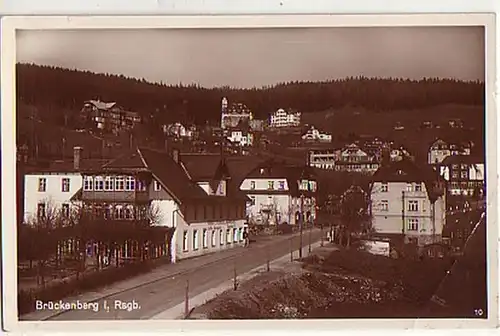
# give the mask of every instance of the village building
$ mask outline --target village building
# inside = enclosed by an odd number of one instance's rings
[[[332,141],[332,135],[325,132],[322,132],[318,129],[313,126],[309,126],[311,127],[306,131],[306,133],[302,135],[302,140],[306,141],[319,142],[326,142],[328,143]]]
[[[250,224],[251,223],[273,226],[283,224],[298,225],[301,213],[305,221],[313,221],[316,216],[316,201],[317,183],[311,171],[306,167],[289,166],[271,159],[260,164],[249,173],[245,177],[240,186],[240,190],[244,192],[250,200],[247,209],[247,213]]]
[[[439,165],[439,173],[448,183],[448,191],[451,196],[472,196],[483,197],[485,190],[485,167],[484,158],[470,155],[450,155],[443,160]]]
[[[52,162],[48,165],[28,165],[23,163],[21,168],[22,172],[19,191],[23,194],[22,201],[22,206],[19,208],[23,210],[22,221],[28,224],[35,224],[39,219],[49,217],[53,219],[64,217],[69,217],[77,204],[71,201],[75,195],[82,187],[82,183],[83,179],[81,174],[82,170],[88,170],[97,169],[105,163],[105,160],[93,159],[82,159],[82,154],[83,148],[79,147],[74,147],[74,159],[66,161],[61,160]]]
[[[116,133],[122,130],[128,130],[133,128],[137,124],[141,122],[141,118],[139,113],[126,110],[115,102],[110,102],[108,103],[97,100],[89,100],[85,102],[81,112],[81,116],[83,120],[85,127],[104,132]]]
[[[406,243],[414,243],[421,246],[441,241],[443,229],[446,219],[446,187],[444,181],[434,172],[426,167],[419,167],[413,162],[407,159],[385,164],[374,174],[370,190],[370,201],[372,221],[372,227],[376,235],[388,237],[402,237]]]
[[[184,166],[179,151],[174,149],[169,152],[140,148],[105,165],[100,171],[83,173],[83,187],[78,199],[93,210],[97,217],[105,220],[130,221],[143,219],[149,211],[156,214],[153,225],[173,229],[173,236],[170,246],[167,240],[159,252],[170,257],[173,263],[177,260],[213,252],[242,245],[245,220],[245,211],[246,199],[228,196],[225,191],[226,178],[224,174],[215,176],[207,182],[193,180]],[[128,254],[127,249],[134,248],[132,243],[123,253]]]
[[[221,129],[225,129],[233,127],[237,127],[242,121],[247,123],[253,120],[253,113],[245,104],[241,103],[234,103],[229,105],[228,99],[224,97],[221,103]]]
[[[301,122],[301,112],[289,110],[287,110],[280,108],[275,112],[270,115],[269,123],[269,127],[274,128],[279,128],[296,127],[300,126]]]
[[[354,172],[368,174],[373,174],[379,167],[379,162],[377,158],[368,154],[364,151],[356,144],[352,143],[343,148],[340,153],[335,164],[335,171]]]
[[[428,152],[428,165],[437,165],[441,163],[445,158],[451,155],[470,155],[473,144],[471,141],[455,140],[448,140],[437,138],[430,146]]]

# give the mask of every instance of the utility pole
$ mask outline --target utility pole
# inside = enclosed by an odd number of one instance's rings
[[[304,209],[304,197],[302,193],[300,196],[301,203],[300,204],[300,234],[299,253],[299,259],[302,258],[303,239],[303,233],[304,215],[303,213]]]

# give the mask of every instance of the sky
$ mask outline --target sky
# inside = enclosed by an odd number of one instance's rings
[[[320,81],[354,76],[381,77],[395,77],[415,79],[426,77],[453,78],[463,80],[485,80],[484,31],[482,27],[388,27],[368,28],[293,28],[271,29],[184,29],[131,30],[17,31],[17,62],[57,66],[103,73],[122,74],[129,77],[143,78],[152,82],[163,82],[169,84],[187,84],[196,83],[205,87],[226,86],[241,87],[259,87],[289,81]]]

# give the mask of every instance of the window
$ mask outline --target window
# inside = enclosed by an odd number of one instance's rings
[[[183,251],[186,252],[188,251],[188,240],[189,242],[188,232],[186,229],[183,233]]]
[[[238,236],[238,230],[239,229],[235,228],[233,230],[233,240],[235,243],[239,241]]]
[[[457,179],[459,175],[458,176],[458,172],[453,172],[452,174],[452,178]]]
[[[106,176],[104,182],[104,191],[113,191],[113,182],[114,182],[112,177],[108,176]]]
[[[243,232],[244,232],[243,228],[240,228],[239,231],[239,241],[243,241],[244,240],[243,236]]]
[[[212,229],[211,238],[212,247],[215,247],[216,245],[216,232],[217,231],[213,230]]]
[[[94,190],[96,191],[100,191],[104,190],[104,182],[103,177],[99,176],[97,177],[95,177],[94,184]]]
[[[418,207],[418,201],[410,200],[408,203],[408,211],[412,211],[414,212],[419,210]]]
[[[300,190],[308,190],[309,182],[307,180],[303,180],[301,183],[301,187]]]
[[[125,190],[128,191],[134,191],[135,189],[135,178],[131,176],[127,176],[125,182]]]
[[[118,191],[123,191],[124,189],[124,178],[120,176],[115,178],[115,190]]]
[[[208,231],[207,229],[203,229],[203,248],[208,248]]]
[[[127,219],[133,219],[133,211],[131,206],[128,206],[124,208],[124,218]]]
[[[84,183],[83,190],[86,191],[91,191],[93,188],[93,180],[92,176],[85,176],[84,179]]]
[[[389,206],[388,200],[382,200],[381,203],[381,211],[387,211],[389,210],[388,208],[388,204]]]
[[[388,184],[386,183],[382,183],[381,188],[381,192],[388,192]]]
[[[250,203],[253,207],[256,203],[256,199],[255,196],[250,196]]]
[[[461,171],[461,177],[462,179],[466,179],[468,176],[468,172],[466,171]]]
[[[421,192],[422,190],[422,184],[420,183],[416,183],[415,186],[415,191],[417,192]]]
[[[220,245],[224,245],[224,241],[223,232],[221,228],[219,231],[219,237]]]
[[[154,191],[160,191],[161,189],[161,184],[157,181],[155,179],[154,184]]]
[[[468,168],[467,164],[461,164],[461,168],[462,170],[466,170]]]
[[[68,178],[62,178],[62,182],[61,189],[62,192],[69,192],[70,190],[70,179]]]
[[[63,217],[65,218],[69,218],[70,214],[70,209],[69,204],[65,203],[62,204],[62,208],[61,212]]]
[[[42,219],[45,218],[46,214],[46,204],[44,203],[38,203],[37,208],[37,215],[38,219]]]
[[[412,192],[413,191],[412,184],[410,183],[408,183],[406,188],[407,192]]]
[[[250,189],[253,190],[255,189],[255,181],[251,181],[250,184]]]
[[[193,250],[198,250],[199,246],[199,243],[198,230],[194,230],[193,233]]]
[[[115,219],[124,219],[124,210],[122,206],[116,206],[115,211]]]
[[[419,222],[417,218],[412,218],[408,219],[408,230],[411,231],[418,231],[419,223]]]
[[[104,218],[107,219],[111,219],[112,217],[112,206],[106,206],[104,210]]]
[[[226,231],[226,242],[227,244],[231,244],[232,243],[231,236],[231,231],[232,230],[228,229]]]
[[[46,190],[46,185],[47,183],[46,178],[39,178],[38,181],[38,191],[41,192],[45,192]]]
[[[274,190],[274,181],[268,181],[268,189],[270,190]]]
[[[284,181],[280,181],[279,184],[279,190],[284,190],[285,188],[285,183]]]

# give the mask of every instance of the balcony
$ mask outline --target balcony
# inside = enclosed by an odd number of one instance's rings
[[[129,203],[145,203],[149,201],[149,195],[148,191],[82,191],[82,201],[92,202]]]

